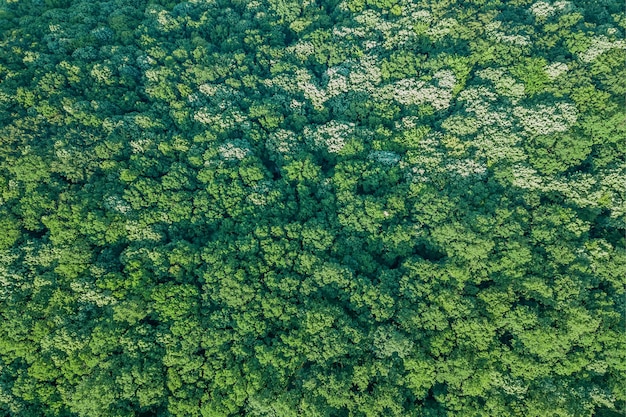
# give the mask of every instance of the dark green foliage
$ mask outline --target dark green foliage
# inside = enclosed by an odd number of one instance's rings
[[[285,0],[147,1],[19,0],[0,4],[0,415],[34,417],[237,417],[618,416],[626,411],[625,248],[626,136],[624,10],[617,1],[532,1]]]

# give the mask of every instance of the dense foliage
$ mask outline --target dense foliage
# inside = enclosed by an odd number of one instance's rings
[[[611,416],[626,412],[625,288],[626,92],[626,17],[621,0],[188,0],[4,0],[0,10],[0,415],[28,417],[269,416],[279,417],[476,416]]]

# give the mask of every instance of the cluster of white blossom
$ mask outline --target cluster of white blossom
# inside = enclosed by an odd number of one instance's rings
[[[528,36],[520,35],[508,35],[500,31],[492,33],[494,38],[497,42],[514,44],[512,45],[525,46],[530,45],[530,39]]]
[[[112,296],[106,294],[99,290],[91,283],[83,281],[72,281],[70,284],[71,289],[78,295],[78,299],[83,302],[88,303],[92,303],[99,307],[115,304],[118,301]]]
[[[528,384],[524,382],[524,380],[520,378],[514,378],[513,376],[496,371],[491,373],[491,384],[495,387],[502,389],[506,394],[514,396],[518,398],[522,398],[528,390]]]
[[[508,34],[500,29],[502,28],[502,21],[494,21],[486,25],[486,30],[490,37],[494,40],[499,43],[506,43],[521,46],[526,46],[531,44],[530,39],[528,36],[517,34]]]
[[[286,48],[286,50],[288,53],[293,55],[302,61],[306,60],[309,56],[313,55],[315,51],[315,47],[310,41],[300,40],[296,43]]]
[[[426,99],[422,90],[426,84],[425,82],[414,79],[403,79],[391,84],[385,86],[382,94],[384,97],[394,99],[400,103],[406,105],[422,104]]]
[[[318,126],[314,128],[307,126],[304,129],[304,138],[318,148],[323,148],[332,153],[339,153],[344,146],[348,138],[355,134],[355,123],[344,123],[333,120],[323,125]]]
[[[600,55],[612,49],[626,49],[626,41],[622,39],[616,40],[611,40],[602,34],[601,36],[594,37],[590,46],[585,52],[579,54],[579,58],[585,63],[589,63],[596,59]]]
[[[520,164],[516,164],[513,168],[513,179],[512,184],[520,188],[527,189],[542,189],[543,184],[543,180],[542,176],[538,174],[536,170],[526,165]]]
[[[169,31],[174,30],[179,28],[180,24],[170,13],[165,10],[161,10],[156,14],[156,18],[159,25],[159,28],[165,31]]]
[[[252,154],[251,146],[247,141],[240,139],[235,139],[223,144],[218,147],[218,152],[221,157],[226,160],[241,160],[248,156]]]
[[[272,132],[271,132],[266,143],[267,148],[272,152],[279,155],[287,155],[295,153],[302,146],[296,134],[290,130],[278,129]]]
[[[365,28],[361,27],[347,27],[344,26],[340,27],[334,27],[332,32],[333,36],[340,38],[344,38],[352,36],[359,38],[364,38],[368,36],[368,32]]]
[[[395,49],[417,37],[415,31],[405,29],[419,23],[431,28],[433,37],[443,37],[459,23],[453,19],[440,19],[432,28],[433,18],[429,11],[420,9],[411,2],[402,2],[403,12],[401,17],[390,20],[379,11],[368,9],[354,15],[353,21],[359,25],[350,27],[341,26],[333,28],[333,35],[339,40],[348,37],[356,38],[360,43],[365,54],[359,59],[349,59],[339,65],[329,68],[318,83],[308,70],[295,68],[293,74],[283,73],[262,82],[267,86],[281,89],[292,94],[300,92],[310,101],[315,109],[322,110],[332,99],[332,106],[338,111],[349,109],[351,102],[358,96],[339,98],[354,92],[364,92],[385,100],[394,100],[403,105],[418,105],[429,104],[436,110],[442,110],[451,106],[452,92],[457,83],[454,72],[449,70],[441,70],[434,74],[434,79],[428,83],[411,79],[399,81],[382,89],[379,87],[382,82],[378,45],[388,49]],[[315,45],[305,40],[288,47],[288,52],[300,59],[305,59],[315,53]]]
[[[199,122],[202,123],[209,125],[213,123],[217,117],[216,115],[212,115],[208,110],[209,109],[201,109],[194,114],[194,119]]]
[[[523,139],[518,135],[506,129],[501,129],[497,127],[483,129],[472,141],[472,145],[476,150],[476,156],[485,158],[489,161],[499,161],[504,160],[512,162],[521,162],[526,160],[527,156],[519,144]]]
[[[370,91],[382,81],[381,71],[378,64],[378,57],[374,55],[364,55],[359,61],[359,62],[352,66],[351,70],[349,73],[349,80],[353,88],[361,88],[366,91]]]
[[[384,18],[381,13],[372,9],[367,9],[362,12],[355,15],[353,20],[363,26],[365,30],[382,33],[385,38],[389,37],[395,25],[390,21]]]
[[[535,3],[529,9],[531,13],[535,18],[539,20],[543,20],[557,13],[566,12],[571,11],[573,7],[571,2],[562,0],[551,3],[542,0]]]
[[[540,1],[533,4],[530,8],[530,12],[538,19],[550,17],[552,15],[556,12],[556,8],[549,3],[544,1]]]
[[[437,21],[434,26],[429,28],[426,33],[430,38],[436,41],[441,39],[455,30],[459,25],[458,21],[453,18],[445,18]]]
[[[304,82],[298,85],[301,88],[304,95],[308,100],[310,100],[316,110],[322,110],[324,107],[324,103],[329,99],[325,91],[314,84],[310,82]]]
[[[67,148],[62,147],[65,146],[69,146],[60,141],[55,141],[55,155],[59,161],[63,165],[71,165],[73,158],[73,153],[75,153],[75,150],[71,148],[73,152],[72,152]]]
[[[200,85],[199,84],[198,90],[203,94],[207,96],[212,96],[216,95],[219,89],[222,88],[227,88],[229,87],[222,84],[217,85],[215,84],[211,84],[205,83]]]
[[[374,337],[372,349],[377,358],[386,358],[390,357],[394,354],[401,358],[403,358],[411,354],[414,349],[414,343],[405,336],[399,332],[392,326],[391,325],[378,327],[374,334]]]
[[[568,65],[566,63],[558,62],[553,62],[545,67],[544,70],[550,79],[554,79],[561,75],[562,74],[568,71],[569,69]]]
[[[148,148],[152,142],[150,139],[144,138],[140,138],[142,139],[132,140],[130,141],[130,145],[132,153],[144,153]]]
[[[474,116],[467,120],[467,124],[463,125],[463,118],[468,117],[463,114],[451,117],[452,122],[444,122],[444,128],[450,129],[450,133],[457,134],[465,133],[470,134],[476,134],[471,144],[478,150],[478,155],[488,160],[513,159],[524,159],[523,154],[516,146],[520,138],[510,130],[519,122],[513,119],[509,109],[498,105],[493,105],[498,96],[491,90],[483,86],[469,88],[460,94],[461,101],[465,102],[465,112]],[[476,132],[470,133],[475,128]]]
[[[252,187],[253,192],[249,194],[247,198],[255,205],[259,206],[263,206],[267,204],[267,195],[270,189],[271,183],[268,181],[264,181],[256,184]]]
[[[422,23],[426,23],[430,24],[433,20],[432,14],[429,10],[421,9],[419,4],[413,1],[405,3],[402,7],[402,15],[405,16],[408,21],[413,24]]]
[[[435,72],[433,76],[438,87],[446,89],[453,89],[457,83],[457,79],[453,71],[449,70],[440,70]]]
[[[245,96],[242,92],[232,87],[225,84],[213,84],[205,83],[198,86],[198,89],[200,93],[214,101],[220,103],[225,103],[221,106],[232,106],[232,103],[242,99]]]
[[[90,339],[84,334],[79,334],[75,331],[71,331],[65,327],[60,326],[53,332],[47,333],[40,341],[41,349],[44,351],[50,351],[54,352],[60,350],[70,356],[75,355],[85,347]],[[53,366],[61,367],[66,360],[64,355],[53,354],[49,356],[51,357]],[[65,319],[59,316],[56,320],[61,321]]]
[[[439,132],[431,132],[418,142],[415,151],[408,152],[400,162],[400,167],[404,169],[407,179],[414,182],[431,182],[433,174],[438,174],[445,170],[443,162],[446,157],[445,153],[441,150],[441,143],[443,139],[443,135]]]
[[[324,108],[324,103],[328,100],[328,96],[325,90],[321,88],[311,81],[313,78],[309,71],[302,69],[297,69],[295,79],[297,87],[313,105],[315,109],[320,110]],[[289,83],[293,83],[290,79]]]
[[[514,124],[514,123],[507,108],[500,106],[494,106],[486,102],[473,102],[465,108],[466,112],[473,114],[477,124],[481,127],[493,127],[497,129],[504,129],[502,128],[510,129]]]
[[[420,120],[418,116],[405,116],[399,121],[395,121],[394,125],[397,131],[398,130],[404,130],[413,129],[417,127],[419,123],[419,119]]]
[[[289,106],[289,108],[297,112],[297,113],[304,114],[303,105],[304,107],[304,102],[299,101],[295,99],[291,99],[288,106]]]
[[[157,232],[150,226],[142,226],[138,221],[128,220],[125,225],[126,233],[127,231],[126,237],[131,241],[137,241],[146,240],[159,241],[163,238],[162,234]]]
[[[62,251],[59,247],[54,247],[52,243],[34,246],[36,245],[32,242],[28,242],[23,248],[24,252],[23,265],[32,268],[35,266],[49,267],[58,262]],[[39,280],[33,281],[34,288],[38,288],[51,284],[50,278],[41,276]],[[10,263],[6,263],[6,265],[10,265]]]
[[[373,93],[377,91],[378,87],[382,80],[382,76],[378,64],[377,57],[373,55],[366,55],[358,61],[349,60],[340,65],[329,68],[323,76],[322,80],[325,84],[323,91],[325,97],[331,98],[351,92],[362,91]]]
[[[259,206],[263,206],[275,203],[280,197],[281,193],[274,186],[274,182],[265,180],[267,181],[261,181],[256,184],[252,187],[252,192],[248,196],[248,200],[252,202],[255,205]]]
[[[371,151],[368,156],[368,159],[373,160],[385,165],[394,165],[398,163],[401,159],[400,155],[394,152],[388,151]]]
[[[350,91],[349,80],[349,70],[345,64],[329,68],[324,74],[323,78],[326,82],[326,90],[329,97],[333,97],[342,94],[346,93]]]
[[[426,175],[426,169],[423,168],[418,165],[414,166],[411,166],[409,170],[408,170],[406,174],[406,178],[413,182],[428,182],[428,179]]]
[[[413,4],[404,4],[401,17],[389,21],[381,12],[369,9],[355,15],[354,20],[363,27],[357,29],[353,28],[341,29],[339,33],[353,33],[360,36],[364,33],[368,33],[375,38],[368,41],[383,41],[380,43],[370,43],[365,49],[374,49],[374,47],[379,45],[388,50],[392,50],[404,46],[408,46],[419,37],[415,30],[406,29],[415,27],[416,24],[424,25],[433,37],[439,38],[449,33],[456,23],[455,19],[443,19],[439,21],[435,27],[430,27],[433,20],[429,11],[419,9]]]
[[[187,101],[190,105],[195,106],[201,105],[203,102],[203,101],[198,93],[192,93],[187,96]]]
[[[523,162],[528,158],[519,144],[524,139],[511,130],[520,123],[514,116],[507,107],[497,104],[498,96],[492,89],[485,86],[468,87],[459,94],[459,101],[464,103],[464,113],[452,115],[442,123],[442,127],[450,134],[462,136],[472,135],[471,147],[475,149],[477,158],[486,159],[489,163],[501,160],[506,160],[512,162]],[[517,87],[511,77],[505,76],[503,71],[499,69],[489,69],[477,73],[481,78],[491,80],[500,90],[506,90],[510,96],[513,90],[513,99],[521,98],[521,88]]]
[[[579,172],[567,177],[559,178],[560,177],[548,179],[543,191],[556,191],[563,195],[568,201],[572,202],[580,207],[599,207],[607,196],[613,196],[613,194],[605,188],[601,186],[595,178],[591,174]]]
[[[485,165],[476,161],[472,159],[462,159],[464,160],[459,160],[446,164],[445,169],[447,172],[451,172],[456,174],[462,177],[477,176],[483,176],[486,172],[487,169]]]
[[[267,87],[286,92],[292,94],[296,94],[300,91],[299,88],[299,82],[310,80],[311,78],[310,76],[308,77],[301,75],[298,77],[294,74],[288,74],[282,73],[273,77],[262,80],[263,85]],[[301,79],[294,82],[294,78],[300,78]]]
[[[388,50],[393,50],[408,45],[417,38],[417,34],[414,30],[401,29],[397,30],[393,30],[387,35],[385,40],[382,44],[383,47]]]
[[[364,50],[370,53],[375,50],[379,49],[380,45],[381,44],[377,41],[373,40],[367,40],[363,42],[363,46]]]
[[[473,86],[467,88],[459,93],[458,100],[466,103],[465,106],[466,110],[470,112],[478,112],[486,106],[490,106],[490,103],[496,102],[499,99],[496,93],[484,86]]]
[[[204,108],[197,111],[194,115],[194,119],[199,122],[219,129],[226,130],[237,127],[243,130],[249,130],[251,127],[250,121],[248,120],[247,116],[237,109],[232,109],[226,110],[223,114],[210,112],[208,108]],[[224,108],[219,110],[225,110]]]
[[[394,83],[386,85],[382,91],[382,97],[392,99],[403,105],[417,105],[430,104],[435,110],[442,110],[449,107],[452,99],[452,92],[450,88],[443,88],[432,85],[427,85],[424,81],[420,81],[415,79],[403,79]]]
[[[443,88],[438,88],[434,86],[429,86],[421,91],[421,96],[424,97],[423,102],[431,105],[434,109],[439,111],[446,109],[450,106],[453,97],[451,90]]]
[[[576,122],[578,116],[576,108],[574,104],[564,102],[560,102],[550,106],[541,104],[531,108],[527,108],[519,106],[513,108],[513,114],[518,118],[520,123],[527,132],[534,135],[546,135],[559,132],[564,132],[570,129]]]
[[[129,204],[120,197],[115,195],[110,195],[105,198],[103,204],[106,209],[113,210],[123,214],[130,212],[132,210]]]

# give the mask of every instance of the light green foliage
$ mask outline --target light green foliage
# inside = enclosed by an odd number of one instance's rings
[[[189,1],[165,0],[28,0],[3,2],[0,11],[0,415],[44,417],[344,417],[525,416],[600,417],[625,413],[626,345],[623,309],[626,268],[626,150],[624,9],[617,1],[238,0]]]

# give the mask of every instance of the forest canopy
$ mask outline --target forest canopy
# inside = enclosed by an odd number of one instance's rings
[[[626,413],[626,39],[626,11],[619,0],[7,0],[0,2],[0,415],[26,417],[272,417],[617,416]]]

